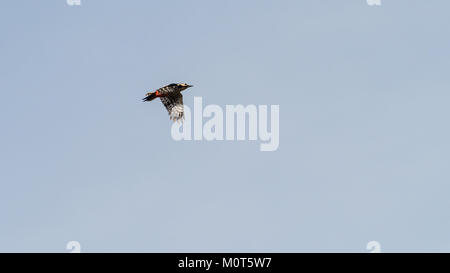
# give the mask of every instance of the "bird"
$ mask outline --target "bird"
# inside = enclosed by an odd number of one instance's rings
[[[154,100],[155,98],[159,98],[167,110],[169,114],[171,120],[176,121],[184,119],[183,96],[182,96],[181,92],[193,86],[185,83],[174,83],[167,85],[156,90],[157,91],[147,93],[143,101],[145,102]]]

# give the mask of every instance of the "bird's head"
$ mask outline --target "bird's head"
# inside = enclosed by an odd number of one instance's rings
[[[179,83],[181,84],[177,84],[178,88],[181,90],[179,91],[182,91],[190,87],[191,87],[193,86],[185,83]]]

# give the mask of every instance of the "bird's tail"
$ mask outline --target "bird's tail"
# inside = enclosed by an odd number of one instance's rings
[[[156,97],[156,92],[150,92],[152,93],[147,93],[146,97],[144,98],[143,99],[144,103],[146,101],[150,101],[154,100],[157,96]]]

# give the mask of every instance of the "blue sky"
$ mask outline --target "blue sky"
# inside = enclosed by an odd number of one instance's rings
[[[382,7],[369,7],[364,0],[338,1],[207,1],[81,0],[81,6],[68,6],[64,0],[42,1],[4,1],[0,10],[0,127],[0,251],[66,252],[66,242],[78,240],[84,252],[134,252],[211,251],[366,252],[367,241],[380,241],[382,251],[450,251],[449,182],[449,108],[450,22],[448,1],[382,0]],[[147,92],[172,82],[187,82],[195,86],[184,93],[185,105],[192,106],[194,96],[202,96],[204,104],[280,105],[280,145],[276,152],[259,152],[259,141],[173,141],[170,134],[171,122],[160,103],[142,103],[141,99]]]

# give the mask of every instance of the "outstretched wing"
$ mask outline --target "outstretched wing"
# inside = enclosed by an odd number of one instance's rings
[[[177,92],[178,93],[167,95],[169,96],[164,97],[160,97],[160,99],[163,104],[166,108],[169,114],[171,120],[176,121],[177,121],[184,118],[184,114],[183,99],[181,93]]]

